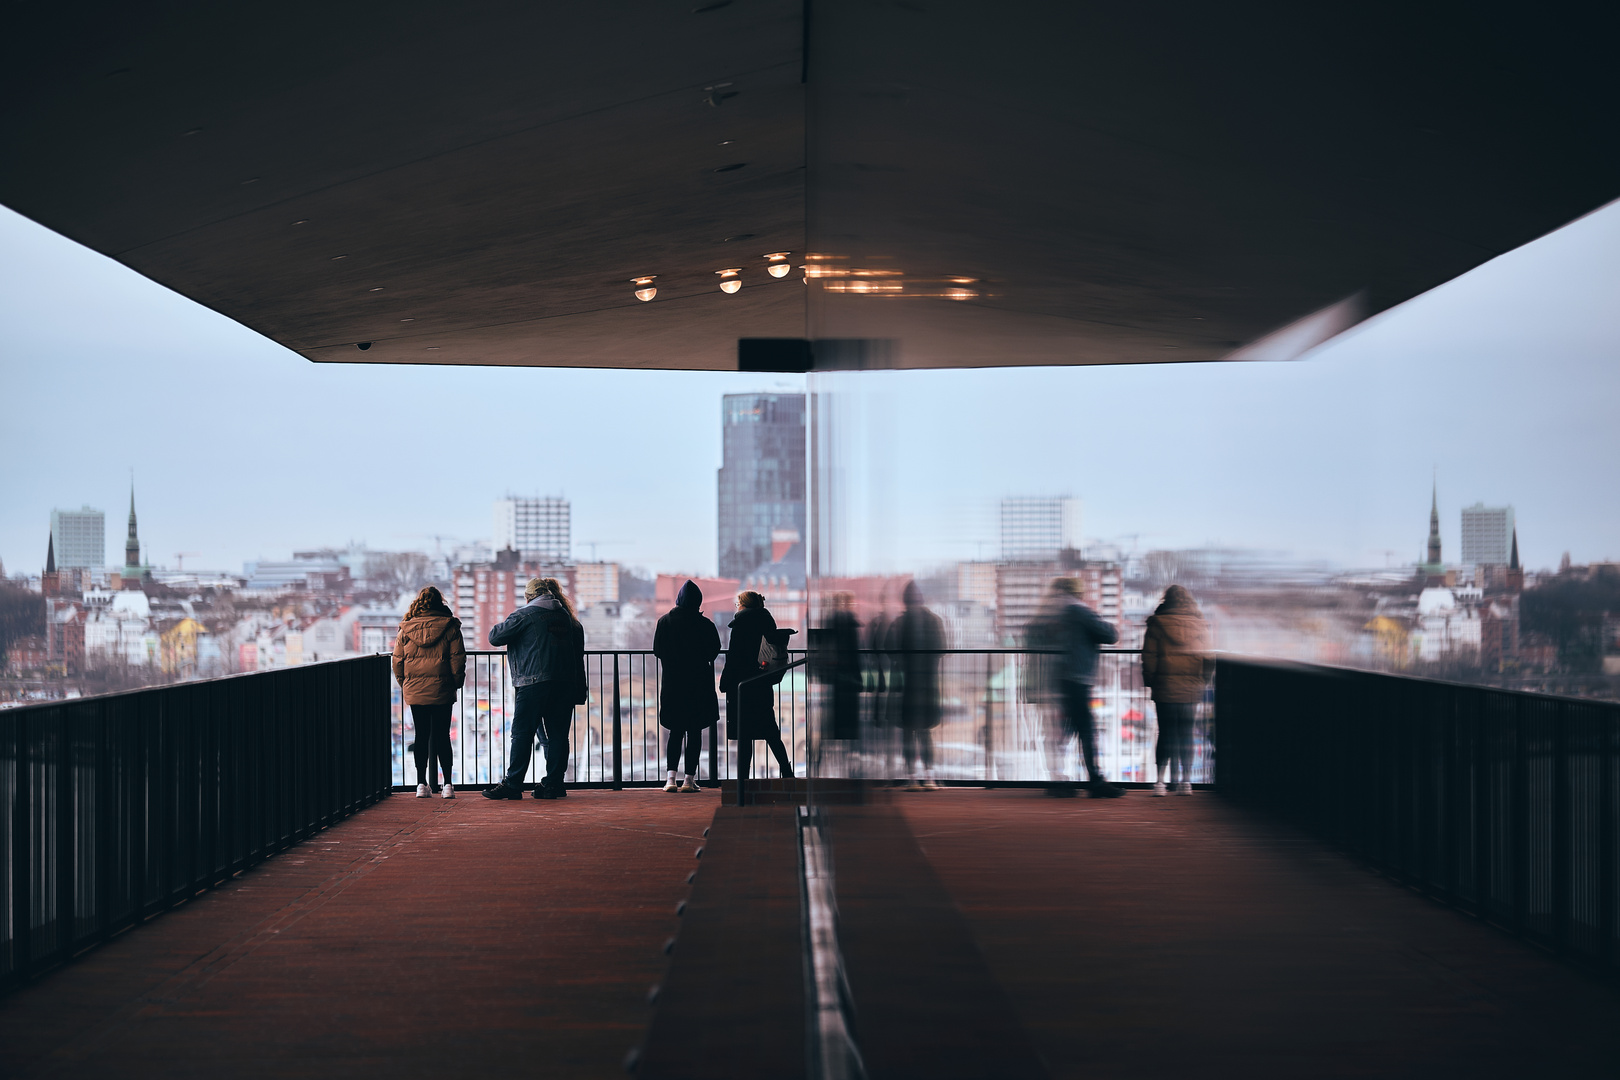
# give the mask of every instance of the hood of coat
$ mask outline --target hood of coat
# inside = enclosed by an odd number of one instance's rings
[[[676,597],[676,607],[687,609],[700,609],[703,597],[701,590],[693,581],[687,580],[681,587]]]
[[[541,593],[533,599],[527,602],[524,607],[536,607],[548,610],[560,610],[560,606],[556,599],[548,593]]]
[[[1171,646],[1178,648],[1196,648],[1201,646],[1205,628],[1204,621],[1195,606],[1182,608],[1160,609],[1159,613],[1149,617],[1147,623],[1150,628],[1156,627]]]
[[[400,624],[398,638],[425,647],[431,647],[435,645],[453,630],[459,633],[460,627],[459,620],[450,615],[435,615],[421,615],[404,621]]]

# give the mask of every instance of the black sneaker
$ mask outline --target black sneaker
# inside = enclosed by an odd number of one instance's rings
[[[1090,798],[1115,798],[1122,797],[1125,793],[1126,789],[1118,785],[1106,781],[1094,782],[1090,787]]]
[[[520,789],[511,787],[502,782],[484,790],[482,794],[486,799],[497,800],[517,800],[522,798],[522,793]]]

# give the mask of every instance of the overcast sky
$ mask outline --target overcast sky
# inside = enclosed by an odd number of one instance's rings
[[[1378,318],[1294,363],[874,373],[857,382],[869,472],[861,487],[858,561],[877,570],[995,554],[995,500],[1006,494],[1070,493],[1083,499],[1086,535],[1163,548],[1213,543],[1258,547],[1362,567],[1415,561],[1426,538],[1431,474],[1437,469],[1447,558],[1456,556],[1460,506],[1514,504],[1527,565],[1552,566],[1566,549],[1577,562],[1620,556],[1620,205],[1614,205]],[[573,501],[575,551],[658,570],[713,571],[722,393],[803,386],[786,377],[696,373],[318,365],[0,207],[1,558],[8,574],[41,569],[52,507],[105,509],[109,560],[120,562],[130,469],[134,468],[141,533],[150,562],[240,572],[243,561],[356,540],[381,549],[433,549],[433,535],[466,541],[490,536],[491,500],[503,494],[563,494]]]

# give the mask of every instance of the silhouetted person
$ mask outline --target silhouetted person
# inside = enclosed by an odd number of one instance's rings
[[[436,587],[426,586],[412,602],[398,630],[392,657],[393,672],[401,687],[403,702],[410,707],[416,737],[412,745],[418,781],[417,798],[429,798],[437,777],[432,773],[435,763],[442,774],[444,799],[454,798],[452,748],[450,734],[451,715],[458,691],[464,685],[466,658],[460,623],[454,616]]]
[[[725,667],[720,680],[720,690],[727,694],[728,738],[738,741],[738,776],[750,770],[754,739],[764,739],[777,760],[782,777],[794,776],[792,759],[783,743],[774,712],[774,687],[770,678],[760,678],[743,685],[744,681],[762,673],[759,658],[761,641],[777,630],[774,618],[764,605],[764,599],[758,592],[744,591],[737,595],[737,613],[730,624],[730,635]]]
[[[657,621],[652,652],[662,663],[660,702],[660,725],[669,730],[666,748],[667,775],[665,792],[698,792],[697,776],[703,730],[718,722],[718,706],[712,662],[721,651],[719,633],[711,620],[701,611],[702,593],[693,581],[687,580],[677,594],[675,607]],[[684,745],[684,785],[677,782],[677,769]]]
[[[526,603],[488,633],[490,646],[507,645],[508,664],[517,698],[511,728],[510,760],[503,780],[483,793],[490,799],[521,799],[523,778],[528,768],[537,734],[544,753],[546,775],[532,789],[535,799],[565,798],[564,778],[569,757],[569,731],[575,705],[584,703],[587,696],[583,629],[556,578],[532,578],[525,588]]]
[[[1055,697],[1061,705],[1066,735],[1078,737],[1092,797],[1116,797],[1124,793],[1122,788],[1107,781],[1097,763],[1095,722],[1091,710],[1092,687],[1095,682],[1100,646],[1118,641],[1117,631],[1081,601],[1079,580],[1065,577],[1055,579],[1050,588],[1052,607],[1051,640],[1056,649],[1051,668]]]
[[[891,681],[897,676],[899,683],[899,718],[902,736],[902,766],[910,775],[909,790],[931,790],[937,787],[934,778],[934,751],[932,730],[941,720],[939,676],[945,632],[941,620],[924,606],[920,589],[911,580],[903,591],[904,610],[888,629],[888,650],[891,656]]]
[[[1142,655],[1143,684],[1150,689],[1158,715],[1158,736],[1155,755],[1158,774],[1153,795],[1164,796],[1173,773],[1177,794],[1190,794],[1193,757],[1192,736],[1198,702],[1202,701],[1213,666],[1205,620],[1191,594],[1179,584],[1168,587],[1162,602],[1147,622]]]

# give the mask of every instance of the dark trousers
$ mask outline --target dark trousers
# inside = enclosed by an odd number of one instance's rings
[[[428,783],[437,784],[438,778],[430,775],[430,769],[436,761],[445,783],[452,783],[453,755],[450,734],[450,725],[453,703],[437,704],[414,704],[410,706],[415,733],[413,750],[418,784]]]
[[[672,729],[668,733],[666,748],[667,767],[669,771],[676,771],[682,755],[683,740],[685,775],[696,777],[702,746],[702,729],[687,731]]]
[[[1095,722],[1091,710],[1092,689],[1089,685],[1069,680],[1062,680],[1062,702],[1067,733],[1078,736],[1088,780],[1093,784],[1103,783],[1104,779],[1097,764]]]
[[[764,740],[778,763],[781,775],[788,776],[793,774],[793,763],[783,741],[779,728],[773,723],[759,723],[750,726],[750,733]],[[753,738],[739,740],[738,749],[739,776],[745,773],[752,777],[751,767],[753,752]],[[754,728],[763,728],[763,731],[755,731]]]
[[[1160,773],[1159,779],[1168,782],[1167,766],[1173,767],[1175,782],[1190,782],[1193,761],[1192,736],[1196,712],[1196,703],[1157,702],[1156,706],[1158,721],[1158,734],[1156,746],[1156,760]]]
[[[907,725],[902,730],[902,773],[908,772],[913,762],[919,762],[922,770],[927,771],[933,768],[934,752],[932,730],[926,726],[916,725]]]
[[[511,739],[510,760],[503,782],[511,787],[520,787],[528,769],[535,740],[538,735],[545,759],[545,784],[561,788],[569,757],[569,734],[574,706],[569,693],[556,683],[544,682],[516,688],[516,702],[510,731]]]

